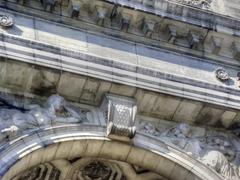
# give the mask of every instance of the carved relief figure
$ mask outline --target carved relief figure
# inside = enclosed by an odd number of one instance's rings
[[[139,131],[152,135],[157,137],[163,141],[176,147],[180,150],[186,153],[199,160],[210,167],[223,176],[226,180],[236,180],[240,179],[240,165],[237,159],[238,155],[235,147],[231,141],[228,134],[224,134],[219,132],[207,132],[206,130],[198,134],[187,124],[183,123],[168,127],[163,130],[158,130],[161,128],[156,128],[153,123],[147,122],[141,122],[138,127]]]
[[[11,135],[15,135],[18,131],[22,131],[35,128],[42,126],[49,125],[56,123],[79,123],[86,120],[86,113],[83,111],[77,111],[70,106],[64,99],[64,98],[58,95],[53,95],[48,98],[46,104],[42,107],[35,104],[29,105],[29,109],[24,112],[17,109],[10,109],[4,108],[0,109],[0,130],[1,132],[0,141],[7,137]]]

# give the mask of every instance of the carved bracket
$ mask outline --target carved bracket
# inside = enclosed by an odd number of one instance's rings
[[[105,118],[107,122],[107,136],[110,138],[126,141],[127,139],[127,141],[134,137],[136,129],[134,125],[135,121],[136,112],[137,112],[136,100],[134,99],[116,95],[108,94],[106,94],[103,100],[100,108],[104,113]]]
[[[75,17],[76,19],[79,15],[79,14],[81,6],[81,1],[77,0],[70,0],[69,4],[69,8],[68,6],[70,15],[73,19]]]
[[[154,29],[156,22],[152,20],[144,19],[143,25],[143,29],[142,29],[144,34],[145,34],[146,37],[151,37],[154,31]]]
[[[173,25],[167,25],[166,30],[168,42],[174,44],[177,37],[177,27]]]

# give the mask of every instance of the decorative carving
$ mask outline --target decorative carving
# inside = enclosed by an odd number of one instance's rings
[[[0,130],[1,132],[0,137],[0,141],[10,136],[16,135],[20,130],[23,131],[28,129],[32,129],[40,127],[40,126],[49,125],[56,123],[80,123],[87,120],[86,113],[88,112],[85,110],[74,109],[74,107],[68,105],[64,98],[58,95],[53,95],[48,98],[47,102],[43,108],[38,105],[29,105],[29,110],[20,111],[19,108],[14,108],[10,107],[10,109],[6,106],[0,109],[0,123],[1,121]]]
[[[0,25],[4,28],[8,28],[12,26],[13,26],[13,20],[10,16],[6,15],[0,15]]]
[[[195,129],[187,124],[183,123],[174,126],[156,127],[153,123],[147,122],[140,122],[138,127],[139,131],[149,134],[158,138],[174,146],[180,150],[183,151],[207,165],[223,176],[226,180],[236,180],[240,179],[240,168],[238,160],[238,154],[237,149],[236,142],[234,136],[230,134],[215,131],[211,131],[201,128],[195,128]]]
[[[102,102],[101,108],[104,113],[105,111],[105,116],[107,123],[107,135],[111,137],[111,135],[121,137],[129,138],[133,138],[135,134],[135,126],[134,126],[136,111],[137,111],[136,102],[134,99],[115,95],[112,95],[108,94],[108,96],[107,94]]]
[[[185,4],[191,6],[204,9],[209,9],[211,6],[211,4],[213,0],[173,0],[179,3]]]
[[[104,19],[106,18],[108,11],[108,9],[104,7],[98,6],[96,6],[96,11],[95,9],[96,17],[96,21],[98,25],[102,26],[104,23]]]
[[[94,161],[92,162],[83,168],[83,173],[82,173],[84,178],[87,179],[93,179],[104,180],[108,180],[111,175],[111,168],[103,163],[103,162],[98,161]]]
[[[68,6],[70,12],[70,16],[73,18],[77,18],[79,15],[80,10],[81,6],[81,1],[75,0],[70,0],[69,4],[69,8]]]
[[[229,76],[228,72],[223,68],[218,68],[215,72],[216,78],[219,79],[219,80],[224,82],[225,81],[229,80],[230,77]]]
[[[121,13],[120,17],[119,21],[120,19],[120,29],[125,32],[127,32],[130,25],[131,20],[132,16],[132,15],[124,13]]]

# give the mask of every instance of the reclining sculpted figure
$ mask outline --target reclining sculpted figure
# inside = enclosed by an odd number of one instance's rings
[[[24,130],[37,128],[43,126],[50,125],[56,123],[79,123],[83,121],[85,115],[75,110],[68,105],[64,98],[56,94],[51,96],[50,96],[44,106],[42,107],[38,105],[30,105],[28,111],[23,112],[18,109],[0,109],[0,130],[1,134],[0,137],[0,141],[9,136],[14,135],[19,131],[24,131]]]

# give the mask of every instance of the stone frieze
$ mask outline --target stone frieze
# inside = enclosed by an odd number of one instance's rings
[[[165,124],[160,122],[158,125],[152,122],[141,121],[137,127],[138,131],[145,133],[158,138],[163,141],[176,147],[196,159],[213,169],[222,176],[225,180],[238,180],[240,177],[239,150],[240,144],[239,140],[235,135],[223,132],[201,128],[192,127],[188,124],[182,123],[174,125]]]

